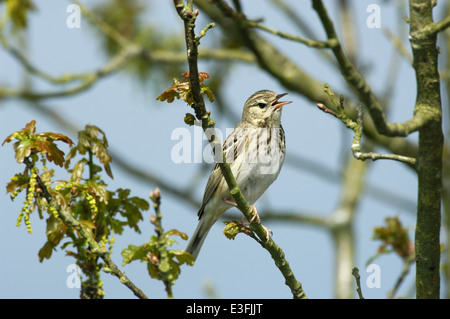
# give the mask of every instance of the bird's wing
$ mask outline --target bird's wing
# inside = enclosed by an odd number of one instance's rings
[[[239,124],[227,138],[223,144],[222,148],[224,153],[226,157],[226,161],[229,163],[232,155],[233,157],[233,161],[235,161],[239,154],[243,154],[240,150],[245,146],[247,139],[242,137],[246,135],[243,129],[239,129]],[[198,217],[200,219],[205,207],[208,202],[212,197],[221,184],[226,182],[222,174],[218,163],[215,163],[212,170],[206,185],[204,194],[202,204],[198,212]]]

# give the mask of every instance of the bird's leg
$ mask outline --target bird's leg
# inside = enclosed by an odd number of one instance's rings
[[[253,216],[250,220],[250,223],[252,223],[256,220],[259,223],[261,220],[259,216],[257,211],[256,206],[252,205],[250,205],[250,209],[249,213],[252,213],[252,211],[254,215]]]
[[[223,199],[224,202],[230,205],[237,207],[237,205],[235,201],[227,199]]]
[[[260,218],[257,212],[257,210],[255,206],[254,205],[250,205],[250,208],[249,213],[254,213],[253,217],[251,218],[249,223],[253,223],[256,218],[257,222],[260,222]],[[227,199],[223,199],[224,202],[235,207],[237,207],[237,205],[235,201]],[[244,215],[240,223],[244,223],[245,216]]]
[[[250,205],[250,209],[249,213],[253,213],[254,214],[250,221],[250,224],[254,222],[256,220],[264,229],[266,233],[266,242],[269,241],[270,236],[274,233],[269,229],[260,223],[261,220],[257,211],[256,206],[252,205]]]
[[[227,199],[223,199],[224,202],[235,207],[237,207],[237,205],[235,201]],[[241,222],[242,226],[243,225],[247,224],[245,222],[245,216],[243,216],[240,222]]]

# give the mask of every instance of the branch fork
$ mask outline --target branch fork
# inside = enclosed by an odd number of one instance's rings
[[[331,102],[335,107],[336,111],[331,110],[323,104],[319,103],[318,102],[317,107],[324,112],[332,115],[342,121],[348,128],[353,130],[355,132],[351,148],[354,159],[363,160],[370,159],[374,161],[380,159],[389,159],[405,163],[414,166],[416,165],[416,160],[415,158],[394,154],[382,154],[371,152],[366,153],[362,151],[361,141],[363,132],[363,111],[361,105],[357,106],[357,120],[355,121],[348,116],[344,109],[344,97],[341,95],[338,103],[334,98],[334,94],[329,88],[328,84],[324,84],[324,90],[329,97]]]

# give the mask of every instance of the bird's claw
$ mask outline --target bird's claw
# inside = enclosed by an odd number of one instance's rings
[[[261,220],[257,211],[256,207],[253,204],[252,206],[251,204],[249,213],[253,212],[254,215],[253,216],[250,220],[250,224],[254,222],[256,219],[256,222],[260,224]],[[273,234],[273,232],[269,229],[263,225],[261,223],[261,225],[265,231],[266,235],[266,242],[268,242],[270,238]]]

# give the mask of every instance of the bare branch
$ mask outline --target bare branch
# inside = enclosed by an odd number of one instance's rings
[[[265,26],[260,23],[253,21],[246,21],[250,27],[257,28],[285,39],[287,39],[304,44],[310,47],[322,49],[326,48],[330,48],[338,44],[336,41],[332,40],[325,41],[321,41],[311,40],[305,39],[299,36],[292,35],[288,33],[276,30]]]
[[[376,127],[378,132],[388,136],[407,136],[413,132],[417,131],[425,123],[430,119],[431,115],[423,110],[417,110],[414,115],[413,118],[403,123],[389,123],[386,118],[383,108],[368,84],[365,79],[348,58],[344,52],[340,44],[332,21],[329,17],[326,9],[321,0],[313,0],[313,7],[318,14],[324,28],[327,34],[328,39],[334,39],[338,41],[338,45],[331,48],[340,66],[341,71],[346,81],[356,92],[361,100],[368,109]]]
[[[395,284],[393,289],[388,293],[388,298],[390,299],[394,298],[394,297],[398,290],[401,284],[404,280],[406,276],[409,272],[413,263],[415,262],[415,257],[416,256],[412,255],[410,257],[403,260],[403,265],[401,273]]]
[[[433,30],[431,31],[436,33],[445,31],[449,26],[450,28],[450,16],[447,16],[447,17],[437,23],[433,25],[432,29]]]
[[[357,291],[359,298],[360,299],[364,299],[362,292],[360,280],[359,270],[356,266],[352,271],[352,274],[355,278],[357,286]]]

